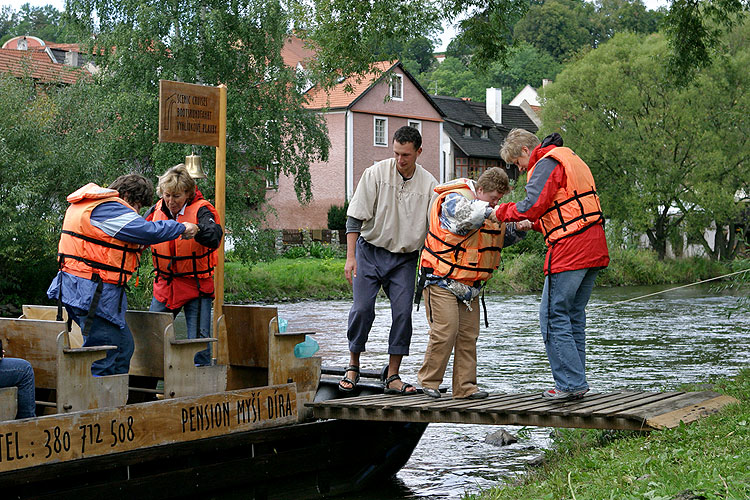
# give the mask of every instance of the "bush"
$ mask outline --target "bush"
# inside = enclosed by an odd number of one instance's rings
[[[348,202],[346,202],[343,207],[334,205],[331,206],[328,211],[328,229],[333,230],[338,230],[346,228],[346,215],[348,207]]]

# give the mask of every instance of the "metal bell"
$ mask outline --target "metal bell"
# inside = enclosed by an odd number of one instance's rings
[[[185,161],[184,164],[190,176],[194,179],[206,179],[207,175],[203,172],[201,162],[201,157],[198,155],[192,154],[185,157]]]

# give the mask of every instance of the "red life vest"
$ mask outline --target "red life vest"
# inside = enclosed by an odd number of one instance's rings
[[[442,227],[439,219],[442,202],[449,193],[458,193],[470,200],[475,200],[475,195],[469,184],[470,180],[461,178],[436,186],[435,191],[438,195],[431,205],[429,227],[421,257],[421,267],[432,270],[430,274],[456,280],[471,285],[479,281],[487,281],[499,265],[506,227],[504,223],[497,223],[486,219],[482,226],[463,236],[455,234]]]
[[[66,212],[62,228],[62,232],[58,248],[58,255],[61,271],[89,280],[95,275],[99,276],[103,282],[124,286],[138,266],[142,249],[140,245],[122,241],[108,235],[100,229],[92,225],[90,219],[93,209],[105,202],[117,202],[135,211],[130,205],[119,197],[119,193],[115,190],[101,187],[93,183],[89,183],[68,196],[67,200],[71,203]]]
[[[216,249],[206,247],[196,242],[194,238],[189,240],[178,238],[178,239],[153,245],[151,247],[154,268],[157,274],[156,280],[163,279],[170,281],[176,277],[192,277],[199,280],[212,277],[218,260]],[[198,212],[201,207],[206,207],[213,213],[216,222],[220,225],[219,215],[215,208],[205,199],[199,199],[185,206],[184,213],[175,219],[179,222],[189,222],[197,224],[198,220]],[[153,221],[168,220],[168,216],[163,209],[163,200],[159,200],[156,205],[151,217]]]
[[[545,241],[549,247],[560,239],[578,234],[590,227],[604,221],[599,198],[597,194],[594,180],[590,170],[586,163],[569,148],[563,147],[556,147],[549,151],[544,157],[551,157],[558,161],[564,169],[567,180],[566,187],[558,190],[553,199],[553,203],[540,218],[540,222]],[[528,180],[532,179],[534,168],[538,162],[528,170]]]

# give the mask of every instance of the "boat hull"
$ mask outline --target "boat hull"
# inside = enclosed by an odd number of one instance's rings
[[[226,498],[285,499],[314,499],[355,491],[393,475],[406,463],[425,429],[427,424],[327,420],[251,431],[154,447],[7,472],[0,474],[0,487],[4,498],[33,498],[37,499],[88,498],[94,495],[112,498],[182,498],[197,495]]]

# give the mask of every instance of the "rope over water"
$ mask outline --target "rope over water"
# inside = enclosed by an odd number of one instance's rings
[[[748,272],[750,269],[746,269],[744,270],[738,271],[715,277],[675,287],[652,293],[616,302],[599,306],[587,308],[587,310],[596,310],[637,300],[648,297],[657,295],[671,291],[696,285],[717,280],[734,275]]]

